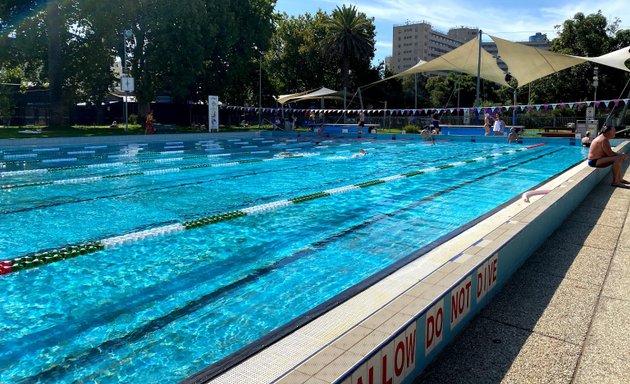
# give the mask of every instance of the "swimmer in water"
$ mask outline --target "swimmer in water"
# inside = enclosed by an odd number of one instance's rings
[[[366,150],[362,149],[360,149],[359,152],[353,155],[352,154],[352,158],[355,158],[364,156],[368,154],[368,152]]]

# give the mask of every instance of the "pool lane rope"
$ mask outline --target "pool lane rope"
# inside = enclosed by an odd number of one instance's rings
[[[317,149],[322,149],[329,148],[332,140],[314,142],[310,140],[304,141],[299,141],[295,139],[289,139],[284,142],[268,141],[263,141],[260,143],[276,143],[271,146],[244,146],[240,148],[257,148],[258,150],[235,152],[186,156],[152,159],[145,159],[129,161],[122,161],[107,163],[58,167],[52,167],[22,170],[0,172],[0,178],[22,175],[28,175],[84,169],[103,168],[109,168],[132,165],[151,163],[166,163],[206,158],[211,159],[221,157],[227,157],[237,155],[248,155],[269,153],[273,150],[291,150],[295,151],[299,148],[315,145]],[[141,153],[136,155],[108,155],[109,158],[118,157],[132,157],[149,155],[149,153]],[[177,154],[190,151],[178,151],[160,152],[160,154]],[[343,147],[353,145],[348,143],[336,143],[333,147]],[[76,161],[76,158],[66,159],[53,159],[49,162],[58,161]],[[289,145],[294,145],[298,147],[288,149],[282,148]],[[47,184],[27,184],[24,186],[38,186]],[[326,152],[320,154],[333,154],[338,152]],[[373,142],[366,142],[362,144],[370,144]],[[3,189],[1,185],[0,189]]]
[[[157,175],[180,172],[184,170],[217,167],[225,167],[258,162],[273,161],[284,159],[336,154],[346,152],[342,150],[340,151],[312,152],[296,152],[290,156],[259,159],[248,159],[229,162],[191,165],[171,168],[164,168],[146,171],[141,171],[107,175],[55,180],[53,181],[43,181],[28,183],[6,184],[0,184],[0,190],[7,190],[30,187],[37,187],[51,185],[76,184],[82,184],[98,182],[103,180],[144,175]],[[233,155],[235,153],[228,153],[224,154],[198,155],[195,156],[161,159],[140,160],[129,162],[124,162],[53,168],[46,168],[30,170],[10,171],[0,173],[0,177],[30,174],[41,174],[50,172],[90,168],[109,167],[115,165],[127,165],[154,162],[155,163],[162,163],[199,158],[206,158],[225,157]],[[251,154],[268,153],[271,151],[252,151],[248,152],[241,152],[237,154]],[[319,146],[316,148],[328,148],[328,146]],[[347,146],[343,144],[341,146]]]
[[[260,214],[296,204],[338,194],[346,193],[397,180],[440,170],[448,169],[493,158],[508,155],[539,147],[542,145],[534,145],[523,148],[490,154],[467,160],[422,169],[365,182],[334,188],[297,197],[254,206],[238,210],[209,216],[197,219],[103,239],[55,249],[37,252],[22,256],[0,261],[0,276],[36,267],[127,244],[141,241],[148,238],[172,234],[209,225],[228,221],[245,216]]]
[[[51,185],[76,184],[80,184],[91,183],[109,179],[121,178],[144,175],[151,176],[178,172],[191,169],[196,169],[216,167],[227,167],[258,162],[273,161],[284,159],[317,156],[321,154],[317,153],[297,153],[290,156],[259,159],[248,159],[229,162],[217,163],[208,163],[169,168],[163,168],[146,171],[129,172],[125,173],[86,177],[35,182],[30,183],[8,184],[0,185],[0,190],[9,190],[18,188],[35,187]],[[38,172],[30,172],[31,173],[44,173],[52,171],[44,169]],[[28,172],[30,171],[13,171],[15,176],[19,172]]]
[[[222,153],[195,155],[183,157],[162,158],[154,159],[144,159],[129,161],[122,161],[107,163],[58,167],[51,167],[25,170],[0,172],[0,177],[28,174],[33,174],[50,172],[94,168],[104,168],[147,163],[157,163],[183,161],[189,159],[223,157],[235,155],[242,155],[264,153],[269,153],[270,149],[281,150],[288,146],[295,146],[299,148],[316,145],[319,148],[327,148],[330,146],[324,144],[332,144],[332,140],[323,141],[288,139],[284,141],[268,140],[259,141],[261,143],[274,145],[249,145],[239,147],[242,149],[257,149],[257,150]],[[177,151],[145,152],[130,154],[105,154],[92,157],[93,159],[106,158],[130,158],[150,156],[155,154],[162,155],[184,154],[189,152],[198,151],[197,147],[201,147],[206,151],[224,150],[220,145],[209,147],[195,143],[196,148]],[[24,156],[27,160],[9,159],[0,159],[0,163],[48,163],[78,161],[79,159],[74,157],[70,158],[28,160],[29,157],[37,156],[37,154],[12,155],[14,156]],[[342,143],[334,146],[348,146],[352,144]],[[76,151],[75,154],[82,151]]]
[[[146,159],[130,161],[121,161],[117,162],[83,165],[60,167],[53,167],[33,169],[13,171],[0,172],[0,177],[5,177],[30,174],[39,174],[51,172],[55,172],[73,170],[99,168],[106,168],[133,165],[151,163],[166,163],[190,160],[191,159],[200,159],[205,158],[210,159],[220,157],[226,157],[234,155],[242,155],[268,153],[271,152],[268,150],[259,150],[255,151],[236,152],[217,154],[208,154],[165,158],[153,159]]]

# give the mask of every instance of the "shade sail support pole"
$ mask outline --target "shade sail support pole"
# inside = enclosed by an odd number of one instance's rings
[[[475,107],[479,107],[480,105],[480,81],[481,65],[481,61],[482,39],[482,32],[481,28],[478,32],[478,56],[477,69],[477,73],[476,92]]]

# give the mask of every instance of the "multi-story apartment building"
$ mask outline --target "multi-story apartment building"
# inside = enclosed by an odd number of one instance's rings
[[[448,33],[443,33],[433,29],[430,23],[423,21],[421,22],[407,23],[403,25],[395,25],[393,28],[393,47],[390,68],[393,72],[398,73],[410,68],[420,60],[429,61],[442,55],[456,48],[475,37],[479,30],[475,28],[460,27],[449,30]]]
[[[430,23],[423,21],[421,22],[409,22],[403,25],[394,25],[393,32],[392,56],[388,60],[388,68],[396,74],[412,67],[420,60],[429,61],[451,51],[474,38],[478,35],[478,28],[460,27],[450,29],[446,34],[433,29]],[[545,34],[537,33],[530,37],[528,41],[520,43],[537,48],[548,49],[551,45]],[[482,47],[496,57],[498,52],[495,42],[482,42]],[[506,65],[499,60],[499,64],[505,71]]]

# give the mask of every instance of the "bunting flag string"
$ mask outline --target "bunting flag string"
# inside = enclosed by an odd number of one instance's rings
[[[442,114],[448,113],[453,114],[458,114],[467,110],[471,113],[486,114],[496,114],[506,110],[522,111],[542,110],[544,111],[560,109],[574,109],[578,111],[585,107],[593,106],[597,108],[605,107],[608,108],[617,107],[630,103],[630,99],[615,99],[611,100],[601,100],[569,102],[554,103],[505,105],[501,106],[477,107],[463,108],[459,107],[455,108],[433,108],[411,109],[347,109],[345,113],[352,116],[362,113],[376,115],[383,114],[393,116],[417,116],[421,115],[430,116],[435,113]],[[244,112],[253,112],[257,113],[260,109],[264,113],[268,113],[279,114],[283,112],[287,113],[322,114],[340,114],[344,113],[343,109],[332,109],[298,108],[275,108],[265,107],[261,108],[254,106],[236,106],[223,104],[219,107],[223,109]]]

